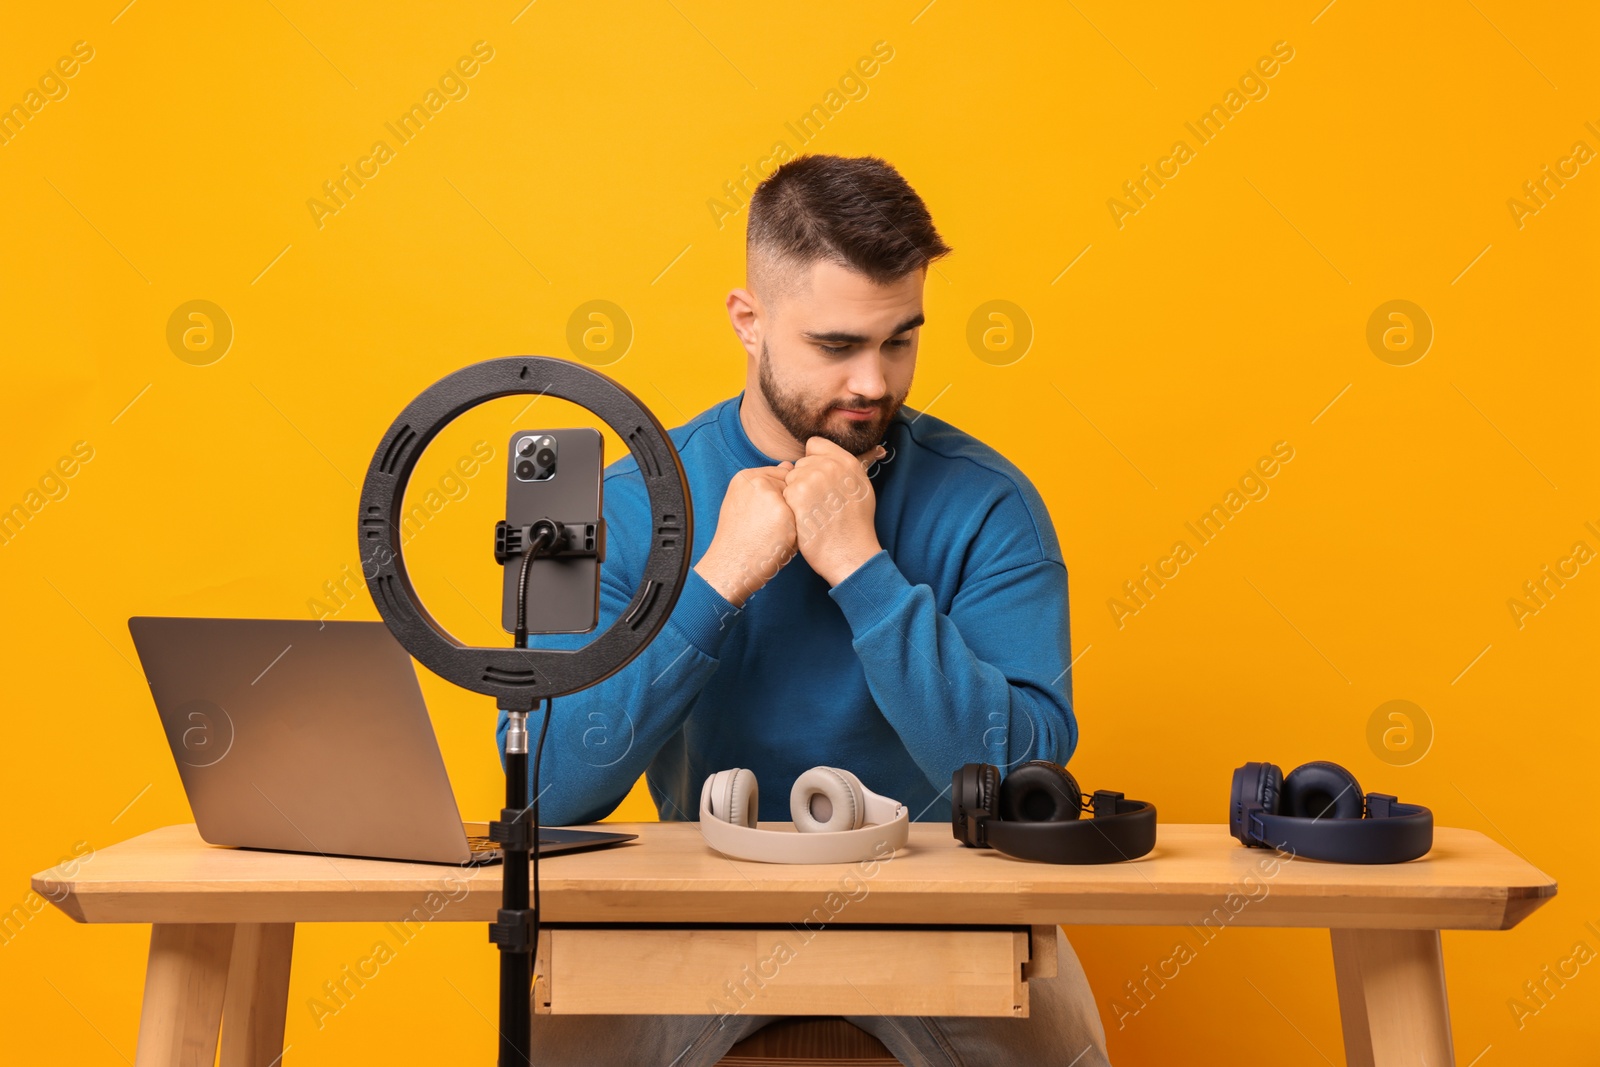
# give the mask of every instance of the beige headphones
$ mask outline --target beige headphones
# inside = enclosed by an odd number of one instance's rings
[[[837,768],[821,766],[808,770],[795,781],[790,796],[791,816],[798,833],[757,829],[758,782],[749,769],[737,768],[715,772],[703,782],[699,814],[701,833],[710,847],[732,858],[775,863],[839,863],[881,858],[883,844],[894,850],[905,846],[909,830],[909,815],[905,805],[869,791],[853,773]]]

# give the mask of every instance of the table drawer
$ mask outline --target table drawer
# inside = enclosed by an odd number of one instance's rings
[[[818,929],[782,925],[770,927],[564,926],[540,929],[534,997],[535,1012],[567,1014],[674,1014],[1028,1016],[1027,979],[1056,974],[1056,927],[832,927]]]

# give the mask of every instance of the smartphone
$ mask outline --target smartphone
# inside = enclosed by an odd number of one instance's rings
[[[603,439],[599,431],[591,428],[516,431],[510,438],[505,522],[516,530],[546,517],[559,525],[599,524],[602,514]],[[537,558],[530,564],[526,605],[526,620],[528,633],[580,633],[592,631],[598,623],[601,555]],[[505,560],[502,625],[507,633],[515,633],[517,595],[523,559],[520,553]],[[602,530],[599,545],[605,544]]]

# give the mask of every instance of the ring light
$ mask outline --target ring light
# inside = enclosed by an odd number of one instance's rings
[[[575,363],[544,356],[517,356],[479,362],[444,377],[415,398],[401,413],[380,441],[363,484],[360,499],[359,543],[364,577],[383,621],[408,652],[432,672],[464,689],[494,697],[505,710],[531,710],[543,700],[575,692],[601,682],[625,666],[651,642],[670,615],[687,576],[693,531],[687,482],[678,453],[660,422],[630,391],[603,375]],[[644,479],[651,507],[652,534],[642,580],[626,610],[598,637],[577,650],[478,647],[463,645],[440,627],[419,601],[406,568],[400,540],[404,490],[423,451],[444,427],[464,412],[490,400],[520,394],[551,396],[573,402],[600,417],[629,448]]]

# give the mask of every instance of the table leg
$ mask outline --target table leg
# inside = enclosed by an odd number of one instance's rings
[[[240,924],[236,927],[223,1010],[221,1067],[274,1067],[282,1057],[294,929],[293,923]]]
[[[1407,1067],[1447,1067],[1454,1064],[1440,937],[1438,930],[1333,929],[1331,935],[1346,1057],[1348,1067]]]
[[[154,924],[152,930],[136,1057],[137,1067],[210,1067],[214,1062],[235,927],[229,923],[209,924]]]

